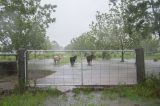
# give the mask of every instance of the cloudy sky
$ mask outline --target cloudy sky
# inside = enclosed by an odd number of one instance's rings
[[[91,22],[95,20],[96,11],[105,12],[109,11],[108,10],[108,1],[110,0],[42,0],[42,5],[45,4],[55,4],[59,6],[56,8],[56,12],[54,15],[56,18],[56,22],[50,25],[50,26],[47,30],[47,36],[49,36],[51,40],[56,40],[60,45],[65,46],[71,42],[69,41],[73,38],[78,36],[87,31],[89,31],[89,24],[91,24]]]

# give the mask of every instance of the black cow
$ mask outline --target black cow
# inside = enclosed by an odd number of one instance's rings
[[[92,54],[88,56],[86,56],[86,57],[88,65],[91,66],[92,60],[94,57],[94,55]]]
[[[73,67],[75,62],[77,58],[76,54],[75,56],[71,57],[70,58],[70,62],[72,67]]]

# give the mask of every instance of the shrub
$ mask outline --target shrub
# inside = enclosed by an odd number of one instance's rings
[[[107,60],[111,59],[111,57],[110,53],[106,52],[102,52],[102,57],[103,59],[107,59]]]

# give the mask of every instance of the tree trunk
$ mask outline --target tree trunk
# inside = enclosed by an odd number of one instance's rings
[[[159,24],[158,17],[155,15],[159,13],[156,13],[155,9],[156,7],[154,5],[154,0],[151,0],[151,5],[154,17],[154,21],[156,21],[154,23],[156,27],[156,32],[158,32],[159,39],[160,39],[160,35]]]
[[[159,41],[160,39],[160,31],[158,32],[159,36]]]
[[[121,56],[121,62],[124,62],[124,51],[122,49]]]
[[[121,40],[121,51],[122,49],[121,56],[121,62],[124,62],[124,50],[123,52],[124,48],[124,47],[122,39]]]

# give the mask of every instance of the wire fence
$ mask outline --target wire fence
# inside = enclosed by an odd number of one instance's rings
[[[134,50],[123,50],[125,51],[119,50],[66,50],[62,51],[48,50],[28,50],[27,52],[28,56],[27,61],[27,69],[25,73],[26,79],[31,86],[33,84],[45,86],[46,85],[68,86],[81,85],[98,85],[102,86],[109,85],[109,86],[114,85],[119,85],[123,84],[128,85],[137,84],[137,76],[136,63],[135,65],[136,60],[135,59],[136,55]],[[146,52],[144,53],[145,59],[145,70],[146,76],[154,75],[159,77],[160,73],[160,52]],[[1,75],[5,72],[18,72],[16,67],[17,65],[17,54],[15,53],[0,53],[0,71]],[[72,65],[70,59],[75,56],[77,56],[77,57],[73,66]],[[87,61],[87,57],[93,55],[92,58],[92,62],[88,63]],[[122,62],[122,52],[124,55],[124,62]],[[5,65],[9,63],[10,64],[9,66]],[[55,58],[57,59],[59,60],[55,60]]]
[[[28,78],[29,84],[44,85],[60,85],[64,86],[83,85],[119,85],[124,84],[129,85],[136,84],[137,82],[137,78],[135,60],[135,52],[132,50],[123,50],[125,51],[117,50],[69,50],[63,51],[43,50],[45,51],[39,50],[29,50],[28,53],[28,63],[27,67]],[[73,56],[77,56],[77,57],[73,66],[72,67],[71,61],[71,57],[75,57]],[[121,57],[122,55],[122,51],[124,54],[124,62],[120,62],[122,61]],[[92,57],[92,61],[87,62],[87,57]],[[54,60],[55,57],[59,58],[58,62]]]
[[[0,52],[0,77],[4,77],[4,75],[11,75],[17,73],[17,54],[16,53],[4,52]]]
[[[145,55],[145,67],[146,75],[148,76],[152,75],[156,76],[160,76],[160,60],[159,62],[160,58],[160,52],[156,51],[157,52],[145,52],[144,57]]]
[[[17,54],[16,53],[4,52],[0,52],[0,62],[9,61],[16,61]]]
[[[17,65],[17,55],[16,53],[4,52],[0,52],[0,92],[2,95],[5,91],[9,92],[7,91],[12,91],[14,89],[18,82],[18,76],[17,72],[18,74]]]

